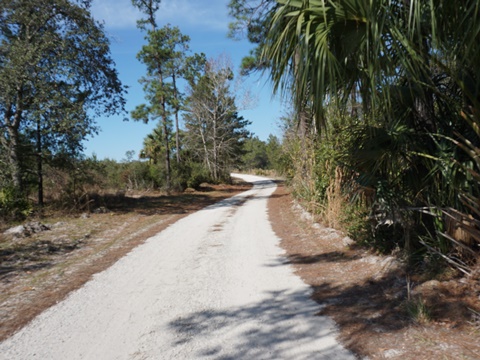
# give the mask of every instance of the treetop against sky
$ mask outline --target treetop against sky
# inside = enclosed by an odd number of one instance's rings
[[[156,19],[159,27],[167,25],[178,26],[183,33],[191,38],[190,47],[192,53],[205,53],[208,58],[216,58],[222,54],[231,57],[236,74],[243,58],[253,46],[246,40],[235,41],[227,37],[229,24],[233,19],[228,15],[227,0],[198,1],[194,0],[162,0]],[[111,40],[112,57],[116,64],[122,84],[129,86],[126,108],[129,112],[144,101],[143,86],[137,82],[146,72],[145,66],[137,60],[136,56],[145,42],[144,35],[136,26],[136,22],[141,16],[140,12],[133,7],[130,0],[93,0],[92,13],[97,20],[104,22],[106,31]],[[125,158],[125,152],[133,149],[138,156],[145,136],[157,125],[153,122],[145,124],[132,121],[122,122],[124,116],[112,116],[98,119],[98,124],[101,129],[100,133],[85,143],[87,156],[94,153],[100,158],[112,158],[118,160]],[[240,110],[240,115],[251,121],[250,130],[265,141],[271,133],[278,134],[277,120],[282,114],[281,104],[276,100],[272,100],[271,89],[265,77],[253,75],[246,79],[243,88],[248,89],[257,100],[254,106]]]

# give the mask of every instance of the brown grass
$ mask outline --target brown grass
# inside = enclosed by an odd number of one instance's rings
[[[341,167],[336,167],[335,172],[335,179],[333,183],[331,183],[326,192],[327,201],[327,205],[321,214],[321,218],[325,225],[334,228],[340,229],[342,225],[342,217],[343,209],[344,205],[347,201],[342,191],[343,177],[343,173]]]
[[[476,277],[451,278],[444,280],[430,280],[421,276],[408,277],[404,265],[393,257],[378,256],[364,249],[343,244],[343,235],[334,229],[315,226],[292,206],[293,200],[286,188],[280,185],[269,203],[269,214],[275,231],[282,240],[281,244],[298,274],[313,290],[313,299],[323,305],[321,314],[331,316],[339,326],[341,342],[361,358],[378,359],[390,358],[408,360],[451,359],[480,359],[480,297],[480,267]]]

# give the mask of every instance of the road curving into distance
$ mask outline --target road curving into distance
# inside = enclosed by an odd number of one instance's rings
[[[316,316],[321,307],[310,299],[311,290],[293,272],[278,246],[279,240],[274,233],[268,220],[267,201],[277,186],[273,182],[264,178],[248,175],[234,175],[254,184],[253,189],[206,208],[180,220],[135,249],[108,269],[96,275],[81,288],[73,292],[63,301],[45,311],[15,335],[0,344],[0,359],[47,359],[51,360],[76,359],[271,359],[325,359],[345,360],[356,358],[335,341],[335,324],[326,317]]]

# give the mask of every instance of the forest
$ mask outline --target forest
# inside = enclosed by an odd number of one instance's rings
[[[288,100],[291,109],[281,120],[284,136],[263,141],[247,130],[250,121],[240,116],[233,85],[235,69],[224,59],[208,59],[204,53],[190,53],[188,36],[172,25],[157,25],[156,16],[161,0],[132,0],[132,4],[143,14],[137,29],[145,34],[146,43],[136,57],[147,68],[142,79],[145,101],[128,114],[125,110],[125,87],[121,84],[109,51],[109,40],[101,24],[91,18],[89,1],[47,0],[4,0],[0,5],[0,213],[4,222],[38,215],[46,205],[83,211],[95,192],[159,189],[169,192],[198,187],[203,182],[228,182],[230,171],[274,170],[285,178],[295,196],[327,225],[342,230],[359,243],[383,253],[400,252],[413,266],[432,272],[452,268],[462,274],[473,274],[480,251],[480,78],[480,17],[478,1],[362,0],[231,0],[228,6],[232,20],[228,36],[233,39],[245,37],[255,46],[242,62],[242,76],[260,72],[268,75],[276,92]],[[127,153],[124,162],[84,157],[82,141],[98,130],[95,118],[102,114],[124,114],[133,121],[156,122],[155,130],[145,138],[141,154]]]

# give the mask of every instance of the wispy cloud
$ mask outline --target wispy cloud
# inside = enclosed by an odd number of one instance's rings
[[[94,0],[92,6],[92,13],[96,20],[100,21],[105,23],[106,27],[111,28],[128,28],[136,26],[136,22],[140,17],[139,11],[134,8],[130,0]]]
[[[222,30],[226,31],[229,20],[226,0],[211,0],[207,1],[189,0],[163,0],[157,16],[159,24],[171,23],[173,25],[195,27],[201,27],[213,30]],[[93,0],[92,13],[97,20],[105,22],[106,27],[113,29],[132,28],[136,26],[136,21],[142,16],[133,6],[130,0]]]

